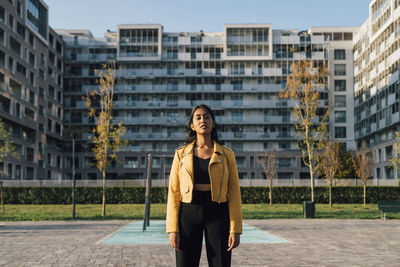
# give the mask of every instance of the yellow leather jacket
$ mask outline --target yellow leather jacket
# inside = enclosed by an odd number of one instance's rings
[[[230,220],[230,233],[242,233],[242,213],[240,189],[239,181],[235,157],[233,151],[214,142],[214,152],[210,160],[209,167],[209,171],[212,201],[219,203],[228,201]],[[193,151],[195,142],[178,148],[175,153],[171,169],[169,180],[169,185],[167,209],[166,228],[166,233],[179,232],[178,221],[180,202],[189,203],[192,201],[192,194],[194,185],[193,162]]]

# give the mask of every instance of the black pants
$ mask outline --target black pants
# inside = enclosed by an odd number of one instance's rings
[[[193,191],[193,198],[192,203],[181,203],[179,218],[180,244],[180,251],[176,251],[176,266],[181,267],[195,267],[199,266],[202,246],[203,232],[205,236],[207,257],[209,266],[214,267],[227,267],[231,266],[231,251],[227,252],[228,247],[229,229],[229,214],[228,203],[221,203],[211,202],[211,195],[210,191],[203,192],[201,191]]]

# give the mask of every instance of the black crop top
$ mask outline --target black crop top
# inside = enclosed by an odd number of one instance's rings
[[[210,184],[210,179],[209,175],[208,170],[209,163],[211,158],[205,159],[200,158],[194,155],[193,159],[194,177],[194,184]]]

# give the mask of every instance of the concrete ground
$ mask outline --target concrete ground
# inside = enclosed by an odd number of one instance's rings
[[[400,220],[332,220],[312,219],[310,220],[248,220],[244,223],[259,228],[288,241],[287,243],[271,244],[241,244],[233,253],[232,266],[400,266]],[[102,245],[98,243],[131,221],[46,221],[44,222],[6,222],[0,229],[0,265],[7,266],[175,266],[174,251],[167,245]],[[205,251],[203,248],[200,266],[207,266]]]

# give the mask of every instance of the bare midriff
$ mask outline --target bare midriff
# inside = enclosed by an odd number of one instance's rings
[[[211,191],[211,185],[209,184],[195,184],[194,186],[194,190],[199,191]]]

